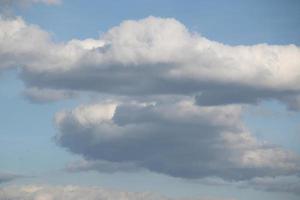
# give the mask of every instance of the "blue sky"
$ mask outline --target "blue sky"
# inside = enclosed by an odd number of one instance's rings
[[[20,16],[29,32],[12,33],[21,35],[7,39],[12,48],[8,48],[6,42],[1,36],[1,29],[9,33],[13,30],[0,23],[0,73],[0,182],[5,190],[14,185],[68,185],[93,186],[138,192],[148,191],[172,197],[213,197],[242,200],[259,199],[298,199],[300,192],[299,168],[300,142],[300,90],[297,84],[300,66],[299,59],[287,60],[299,57],[300,33],[300,2],[296,0],[214,1],[135,1],[99,1],[66,0],[54,5],[49,1],[35,3],[16,1],[13,6],[0,2],[4,9],[2,21],[10,23]],[[118,135],[122,127],[123,135],[138,130],[146,136],[137,142],[147,142],[133,160],[130,154],[132,149],[125,145],[136,146],[128,137],[121,137],[124,141],[103,143],[101,131],[111,131]],[[202,105],[197,101],[191,106],[187,102],[193,102],[195,96],[206,92],[214,96],[225,90],[232,97],[234,89],[240,97],[250,98],[240,102],[213,104]],[[169,49],[156,43],[159,47],[153,52],[135,50],[133,45],[128,47],[121,39],[133,40],[148,37],[154,41],[159,34],[163,39],[168,32],[170,39],[166,44],[175,44]],[[234,135],[243,144],[245,136],[251,139],[245,141],[245,149],[228,140],[234,149],[222,143],[194,144],[193,140],[211,140],[210,136],[201,138],[208,134],[226,138],[223,132],[249,131],[246,135],[239,132]],[[178,45],[182,38],[188,37],[187,47],[193,48],[190,40],[205,46],[204,38],[208,38],[211,51],[204,49],[201,53],[188,49],[181,60],[166,60],[169,55],[178,55],[178,59],[185,53]],[[158,74],[167,72],[163,68],[175,63],[174,70],[179,70],[181,76],[176,79],[164,79],[165,85],[157,85],[151,81],[160,81]],[[215,165],[228,165],[227,161],[218,157],[228,156],[229,167],[209,172],[212,168],[203,165],[194,168],[195,163],[205,163],[210,156],[217,159],[210,161]],[[218,68],[210,74],[202,76],[201,71],[195,81],[187,70],[205,66]],[[261,49],[255,46],[249,54],[250,60],[257,54],[261,55],[257,62],[236,58],[250,47],[262,43],[267,46]],[[112,53],[104,64],[92,53],[99,48],[100,53],[112,48]],[[174,128],[179,124],[178,130],[192,136],[196,129],[204,135],[190,140],[182,137]],[[266,62],[272,77],[265,82],[258,75],[265,73],[262,69]],[[134,73],[130,68],[127,76],[123,77],[122,69],[132,65],[143,69]],[[127,161],[136,166],[128,172],[121,167],[112,168]],[[1,174],[14,174],[18,177],[8,182],[1,181]],[[93,50],[83,45],[86,38],[93,38]],[[112,173],[101,165],[102,160],[111,162]],[[248,154],[258,156],[249,164],[244,160]],[[281,178],[295,181],[290,184],[292,189],[284,186],[286,182],[281,182]],[[116,106],[112,119],[108,119],[110,106]],[[134,20],[131,29],[121,23],[127,20]],[[225,149],[223,154],[210,148],[215,145]],[[163,153],[151,156],[145,153],[154,149]],[[71,164],[85,160],[89,167]],[[249,165],[255,171],[248,176],[245,170]],[[187,144],[195,145],[185,151],[179,146]],[[199,150],[196,144],[203,144],[203,153],[193,153]],[[80,41],[79,47],[68,42],[75,39]],[[96,40],[109,43],[108,47],[99,45]],[[225,44],[228,49],[225,54],[219,44]],[[230,69],[232,65],[238,69],[237,75]],[[115,125],[107,129],[105,120]],[[222,74],[222,67],[228,67],[228,73]],[[27,92],[36,87],[40,93]],[[258,70],[257,74],[250,74],[253,67]],[[133,84],[126,85],[129,79],[137,81]],[[111,66],[113,71],[100,71]],[[113,33],[108,31],[117,26],[117,31]],[[137,56],[125,53],[128,52],[137,52]],[[275,71],[280,63],[282,71]],[[74,172],[65,166],[74,166]],[[95,139],[94,143],[89,141],[89,136]],[[148,132],[153,128],[153,138]],[[270,175],[263,170],[270,168]],[[174,142],[169,132],[174,133]],[[166,21],[172,17],[176,21]],[[129,128],[133,123],[137,128]],[[210,111],[212,105],[216,111]],[[166,136],[160,136],[165,130]],[[44,34],[52,39],[45,39]],[[204,76],[213,77],[206,80]],[[143,30],[142,34],[135,30]],[[145,120],[150,126],[144,125]],[[148,44],[146,39],[142,44]],[[64,48],[70,48],[66,53]],[[239,76],[245,76],[244,81]],[[164,145],[179,145],[174,147]],[[144,76],[145,82],[140,81]],[[122,123],[130,125],[124,127]]]
[[[28,21],[34,23],[53,33],[55,38],[62,41],[77,38],[83,39],[89,37],[96,37],[110,28],[117,25],[125,19],[139,19],[147,17],[151,15],[161,17],[174,17],[180,21],[193,31],[196,31],[208,38],[228,44],[240,45],[241,44],[255,44],[259,43],[280,44],[299,44],[300,40],[299,35],[299,2],[296,0],[288,0],[290,1],[278,0],[272,1],[268,0],[240,1],[236,0],[224,1],[184,1],[176,0],[152,1],[148,0],[142,1],[133,0],[125,1],[95,1],[88,3],[79,0],[69,1],[68,0],[59,6],[47,7],[41,4],[37,4],[28,9],[22,9],[18,12]],[[64,28],[67,24],[68,29]]]

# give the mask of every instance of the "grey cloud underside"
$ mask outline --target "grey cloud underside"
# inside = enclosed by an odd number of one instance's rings
[[[299,92],[291,89],[281,90],[276,89],[256,88],[245,86],[235,83],[229,83],[225,85],[221,83],[206,81],[208,80],[180,80],[173,78],[169,78],[165,75],[170,66],[150,66],[140,69],[137,67],[121,69],[107,69],[103,70],[95,69],[87,71],[77,69],[71,74],[58,72],[49,76],[49,73],[33,73],[24,70],[21,76],[28,86],[38,86],[42,88],[49,88],[59,90],[64,90],[68,89],[74,91],[94,91],[107,94],[131,96],[138,98],[138,96],[156,95],[182,95],[195,96],[197,105],[208,106],[234,104],[257,104],[262,101],[276,99],[287,105],[287,108],[291,110],[300,110]]]
[[[192,83],[191,81],[186,81],[186,83],[179,83],[175,80],[166,79],[163,74],[166,74],[166,68],[171,68],[168,66],[161,66],[149,65],[142,68],[138,67],[127,67],[121,68],[118,66],[111,66],[106,69],[91,68],[87,71],[83,69],[76,69],[71,72],[36,72],[24,70],[21,75],[22,78],[28,86],[38,86],[44,88],[49,87],[59,89],[67,89],[87,91],[95,91],[103,93],[121,95],[131,95],[178,94],[189,94],[193,92],[198,88],[205,87],[200,84],[194,88],[186,87]]]
[[[232,85],[228,88],[222,88],[222,86],[218,86],[213,89],[203,89],[201,93],[195,96],[196,104],[204,106],[218,105],[235,104],[258,104],[262,101],[276,99],[281,102],[285,104],[289,110],[298,110],[300,105],[298,101],[299,101],[299,96],[297,92],[290,90],[281,91],[273,90],[269,90],[258,88],[255,89],[238,85]]]
[[[57,115],[57,125],[61,132],[57,136],[58,144],[77,154],[81,154],[88,160],[103,160],[118,164],[127,163],[133,164],[140,168],[144,168],[151,171],[189,179],[195,179],[212,176],[216,176],[228,180],[245,180],[255,177],[299,174],[299,156],[275,146],[260,143],[253,138],[240,121],[238,108],[232,107],[213,108],[209,107],[198,107],[189,102],[182,102],[175,105],[150,105],[146,106],[136,105],[118,105],[108,118],[96,117],[106,112],[102,111],[107,105],[81,107],[69,112],[63,112]]]
[[[47,73],[32,74],[31,72],[23,71],[22,77],[28,86],[38,86],[42,88],[52,88],[49,90],[64,90],[68,89],[72,91],[94,91],[107,94],[131,96],[138,98],[141,96],[153,95],[157,97],[159,95],[182,95],[195,96],[196,104],[203,106],[208,106],[234,104],[258,104],[262,101],[276,99],[285,104],[289,110],[300,110],[300,95],[298,91],[290,90],[279,91],[275,89],[254,88],[237,84],[228,84],[224,85],[219,83],[212,83],[208,81],[197,81],[189,80],[179,81],[176,79],[170,79],[163,76],[166,72],[161,70],[159,66],[154,74],[153,72],[154,66],[147,66],[151,70],[137,69],[111,69],[104,71],[100,71],[96,69],[87,72],[79,70],[72,75],[59,73],[51,76]],[[40,98],[33,99],[35,102],[44,101]],[[74,95],[66,95],[69,97],[74,97]]]
[[[172,66],[162,64],[160,66],[152,65],[130,66],[121,68],[118,66],[109,66],[105,69],[90,68],[87,72],[83,69],[74,69],[70,74],[70,71],[65,72],[36,72],[28,70],[24,70],[21,75],[22,78],[28,86],[38,86],[43,88],[52,87],[58,89],[86,90],[118,95],[166,95],[170,94],[181,95],[196,95],[201,104],[208,105],[235,104],[240,102],[245,103],[257,103],[259,100],[268,99],[297,95],[299,93],[292,89],[287,89],[282,91],[277,89],[256,88],[236,83],[227,83],[225,86],[224,83],[212,82],[205,80],[181,80],[177,78],[167,76],[168,71],[172,69]],[[211,104],[208,101],[211,100]]]

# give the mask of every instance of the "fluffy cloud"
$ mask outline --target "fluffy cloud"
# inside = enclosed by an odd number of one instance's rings
[[[228,180],[247,180],[255,177],[299,174],[300,169],[300,157],[279,147],[258,141],[250,134],[241,121],[240,116],[240,106],[201,107],[194,105],[192,101],[184,100],[174,104],[166,103],[108,103],[80,106],[74,110],[61,112],[56,115],[56,124],[60,131],[56,138],[58,144],[77,154],[82,155],[89,161],[72,169],[107,171],[101,162],[105,161],[114,166],[113,170],[122,170],[122,167],[140,168],[177,177],[194,179],[212,176],[216,176]]]
[[[189,32],[185,26],[174,19],[149,17],[143,20],[133,21],[124,21],[118,26],[112,28],[98,39],[72,40],[66,43],[54,43],[48,33],[35,26],[26,24],[21,18],[10,20],[0,19],[0,53],[1,61],[0,68],[22,66],[22,79],[31,87],[71,90],[81,90],[94,91],[111,94],[133,95],[172,94],[197,95],[197,102],[201,105],[217,105],[239,103],[256,103],[264,99],[274,98],[286,102],[283,98],[296,99],[300,91],[300,48],[294,45],[288,45],[284,46],[261,44],[250,46],[231,46],[209,40],[196,33]]]
[[[185,26],[174,19],[150,17],[136,21],[125,21],[109,30],[97,39],[73,40],[63,43],[56,43],[51,40],[51,35],[37,26],[27,24],[20,18],[1,18],[0,20],[0,69],[20,68],[22,79],[27,87],[25,94],[31,101],[42,102],[60,100],[72,97],[77,91],[92,91],[116,97],[125,96],[130,100],[150,99],[159,100],[155,103],[120,103],[100,104],[81,106],[73,110],[61,112],[56,117],[56,123],[60,131],[56,138],[59,144],[75,153],[83,155],[86,160],[74,163],[67,168],[71,171],[86,170],[94,170],[110,172],[121,170],[131,171],[145,169],[178,177],[191,178],[200,178],[210,176],[217,176],[227,180],[246,180],[263,176],[293,175],[299,173],[299,156],[275,146],[257,141],[240,120],[240,106],[219,106],[224,104],[255,103],[265,99],[275,98],[287,104],[289,108],[295,110],[299,108],[300,78],[300,48],[294,45],[281,46],[262,44],[250,46],[230,46],[209,40],[196,33],[189,32]],[[195,96],[197,106],[191,100]],[[172,95],[177,100],[170,100]]]
[[[34,25],[28,25],[20,18],[11,19],[7,19],[3,17],[0,17],[0,56],[1,60],[0,65],[0,69],[20,67],[29,66],[45,66],[47,62],[48,64],[52,65],[51,58],[55,59],[56,52],[54,52],[60,48],[56,45],[53,45],[50,38],[49,34],[38,27]]]
[[[30,185],[24,186],[9,186],[1,188],[0,197],[1,199],[12,200],[55,200],[59,199],[66,200],[80,200],[84,199],[89,200],[113,200],[117,199],[132,200],[176,200],[173,198],[169,198],[161,196],[151,193],[143,193],[125,192],[113,190],[105,189],[97,187],[90,187],[68,186]],[[188,200],[220,200],[222,199],[210,198],[196,198]],[[176,199],[179,200],[185,200],[183,199]]]

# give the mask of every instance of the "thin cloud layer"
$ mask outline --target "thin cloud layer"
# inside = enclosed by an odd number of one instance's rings
[[[198,182],[201,184],[217,187],[218,186],[234,186],[241,189],[247,189],[251,188],[257,190],[269,192],[285,193],[289,194],[293,194],[297,196],[300,196],[300,177],[298,176],[275,176],[273,177],[256,177],[252,179],[248,180],[234,182],[230,181],[228,181],[215,177],[211,177],[200,179]]]
[[[23,176],[11,173],[6,173],[2,172],[2,174],[0,171],[0,184],[3,183],[9,182],[19,178],[23,177]]]
[[[22,8],[30,6],[30,5],[40,3],[48,5],[56,5],[61,4],[61,0],[0,0],[0,15],[12,17],[14,16],[13,13],[13,9],[16,7],[20,7]]]
[[[51,5],[55,4],[53,5],[60,4],[61,2],[61,0],[0,0],[0,6],[10,6],[17,5],[24,6],[35,3],[42,3],[50,5]]]
[[[300,48],[294,45],[285,45],[285,46],[261,44],[250,46],[231,46],[209,40],[196,33],[192,33],[182,24],[174,19],[149,17],[148,18],[136,21],[124,21],[118,26],[111,28],[98,39],[72,40],[66,43],[54,43],[48,33],[35,26],[26,24],[22,19],[7,20],[3,19],[0,22],[0,56],[3,61],[0,68],[17,67],[22,67],[22,78],[28,86],[32,87],[83,91],[94,91],[117,95],[130,95],[128,96],[171,94],[196,95],[198,104],[203,105],[217,105],[241,103],[256,103],[265,99],[277,99],[288,104],[291,109],[295,108],[295,104],[291,104],[300,92]]]
[[[270,191],[271,192],[283,192],[293,194],[300,196],[300,177],[294,176],[281,176],[277,177],[272,177],[256,178],[246,183],[246,185],[242,185],[242,187],[251,187],[258,190]]]
[[[62,90],[48,89],[41,89],[33,87],[34,88],[28,88],[24,91],[23,95],[30,101],[34,103],[47,103],[64,100],[72,98],[74,98],[77,96],[75,92]]]
[[[75,161],[68,164],[65,169],[68,172],[73,172],[88,171],[92,170],[101,172],[102,173],[113,173],[122,171],[123,172],[136,172],[141,170],[143,169],[137,166],[133,163],[125,162],[121,163],[117,162],[112,162],[101,160],[87,160],[81,159],[76,161]]]
[[[83,200],[81,199],[90,200],[114,200],[118,199],[131,200],[175,200],[175,198],[171,198],[165,197],[151,193],[126,192],[101,188],[97,187],[91,187],[69,186],[60,186],[38,185],[28,185],[24,186],[8,186],[0,189],[0,199],[11,200],[72,200]],[[226,200],[223,197],[222,199],[216,198],[196,198],[182,199],[176,198],[176,200]],[[226,199],[227,200],[234,200],[232,199]]]
[[[128,104],[116,103],[81,106],[73,110],[60,112],[56,116],[56,124],[60,131],[56,138],[58,144],[77,154],[83,155],[87,160],[98,161],[102,160],[118,164],[115,169],[122,170],[121,166],[128,167],[128,163],[139,168],[144,168],[151,171],[177,177],[192,179],[215,176],[228,180],[246,180],[256,177],[286,175],[294,175],[300,172],[300,160],[299,156],[275,146],[257,141],[246,128],[240,120],[240,107],[236,106],[214,107],[201,107],[194,105],[192,101],[183,101],[172,104],[159,104],[136,103]],[[85,170],[96,169],[98,165],[89,165]],[[99,165],[99,172],[103,165]]]

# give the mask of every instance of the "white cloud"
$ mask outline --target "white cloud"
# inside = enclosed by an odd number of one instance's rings
[[[57,127],[61,130],[56,139],[63,146],[75,153],[84,155],[88,162],[75,170],[87,169],[105,170],[107,165],[113,165],[115,170],[122,170],[127,162],[135,167],[185,178],[198,178],[210,176],[217,176],[227,179],[241,180],[264,176],[292,175],[299,172],[299,160],[298,156],[281,148],[257,141],[240,121],[240,106],[211,106],[216,105],[243,103],[256,103],[264,99],[276,98],[295,110],[299,108],[300,82],[300,48],[294,45],[283,46],[262,44],[250,46],[230,46],[209,40],[196,33],[192,33],[182,24],[175,19],[150,17],[136,21],[131,20],[122,22],[119,26],[114,27],[97,39],[71,40],[65,43],[56,43],[51,40],[51,35],[37,26],[27,24],[20,18],[8,18],[0,17],[0,69],[21,68],[21,76],[27,87],[25,94],[33,101],[43,102],[65,99],[73,96],[73,92],[94,91],[102,94],[127,96],[131,100],[144,98],[155,99],[165,98],[164,102],[150,103],[122,103],[118,102],[106,104],[84,105],[73,110],[59,113],[56,118]],[[171,95],[184,95],[188,99],[192,96],[196,96],[197,107],[192,101],[169,100]]]
[[[106,171],[102,162],[107,162],[113,166],[115,170],[123,170],[122,165],[126,169],[128,163],[132,166],[177,177],[192,179],[215,176],[228,180],[247,180],[255,177],[289,175],[297,174],[300,170],[300,159],[298,155],[273,145],[257,141],[246,128],[243,124],[240,117],[240,106],[201,107],[194,105],[192,101],[185,100],[174,104],[166,103],[149,104],[145,103],[126,103],[100,104],[81,106],[73,110],[60,112],[56,117],[56,123],[60,133],[55,137],[59,144],[74,153],[82,155],[93,163],[87,163],[73,167],[78,170],[91,170]]]
[[[261,44],[250,46],[231,46],[209,40],[196,33],[192,33],[182,24],[174,19],[150,17],[136,21],[131,20],[122,22],[119,26],[114,27],[97,39],[74,40],[64,43],[54,43],[48,33],[35,26],[26,24],[22,19],[0,19],[0,53],[1,61],[0,68],[4,68],[22,66],[22,78],[29,87],[49,88],[53,89],[97,91],[102,93],[122,95],[176,94],[197,95],[197,102],[202,105],[213,105],[237,103],[256,103],[264,99],[274,98],[285,102],[282,97],[293,98],[300,93],[300,67],[300,48],[294,45],[285,45],[285,46]]]
[[[49,34],[38,27],[33,25],[27,25],[21,18],[9,19],[5,19],[4,17],[0,17],[0,56],[1,58],[0,69],[7,68],[16,67],[33,66],[42,66],[46,63],[53,65],[54,60],[50,61],[53,59],[58,59],[54,56],[58,53],[57,51],[59,47],[56,45],[52,44]]]

